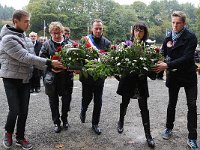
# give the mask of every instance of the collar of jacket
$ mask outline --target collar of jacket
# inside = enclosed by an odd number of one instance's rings
[[[22,33],[23,35],[24,31],[20,29],[18,29],[9,25],[6,25],[8,29],[14,32]]]
[[[180,46],[184,45],[185,42],[183,42],[189,38],[187,33],[189,32],[186,28],[175,44],[172,48],[173,49],[175,49]],[[166,40],[168,41],[171,40],[172,42],[172,37],[170,33],[170,36],[166,37],[170,40]]]
[[[95,42],[97,42],[101,41],[102,36],[101,34],[101,37],[98,38],[93,35],[93,33],[91,34],[93,39],[94,39]]]

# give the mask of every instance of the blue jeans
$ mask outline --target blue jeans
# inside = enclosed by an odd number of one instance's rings
[[[7,117],[7,121],[5,126],[5,130],[10,133],[13,133],[14,131],[16,121],[17,121],[16,134],[16,138],[19,139],[23,139],[24,137],[25,128],[27,116],[28,114],[28,110],[30,95],[30,84],[28,83],[23,83],[21,79],[13,79],[3,78],[3,81],[6,94],[9,108],[8,116]]]

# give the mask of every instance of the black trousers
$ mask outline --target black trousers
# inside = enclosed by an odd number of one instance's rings
[[[148,111],[147,98],[142,98],[142,97],[138,99],[138,104],[141,111],[142,112],[147,112]],[[130,99],[132,99],[128,96],[124,95],[122,95],[122,99],[121,108],[122,106],[125,110],[127,108],[129,103],[130,103]]]
[[[30,83],[31,89],[41,88],[39,87],[41,87],[40,82],[41,77],[33,77],[30,79]]]
[[[40,88],[41,87],[40,82],[41,77],[42,73],[42,71],[35,68],[34,67],[32,78],[30,80],[30,84],[32,89]]]
[[[55,74],[54,79],[54,81],[51,86],[51,84],[47,86],[47,85],[46,84],[45,89],[48,89],[49,87],[48,86],[50,86],[50,89],[52,88],[53,90],[50,90],[49,95],[48,94],[49,99],[50,107],[51,110],[53,123],[56,124],[60,125],[61,124],[61,120],[65,123],[66,123],[68,115],[68,111],[70,111],[70,104],[72,99],[73,83],[73,74],[68,75],[70,74],[66,71],[65,71]],[[62,104],[61,105],[61,119],[60,121],[59,104],[59,97],[61,97]]]
[[[49,97],[49,101],[52,114],[52,119],[55,125],[56,124],[60,125],[61,124],[61,120],[65,123],[67,120],[68,115],[68,111],[70,111],[70,106],[71,100],[72,98],[71,93],[67,94],[61,96],[62,105],[61,112],[61,119],[60,121],[59,105],[59,96],[56,92],[54,95],[47,96]]]
[[[84,114],[87,110],[89,105],[93,98],[94,96],[94,103],[92,119],[92,124],[94,125],[98,125],[98,124],[100,120],[100,116],[102,104],[102,97],[103,93],[104,81],[100,83],[94,81],[93,83],[89,84],[88,84],[84,82],[82,82],[82,110],[81,110]]]
[[[28,83],[23,83],[21,79],[13,79],[3,78],[3,81],[6,94],[9,108],[8,116],[7,117],[7,121],[5,126],[5,130],[10,133],[13,133],[14,131],[16,121],[17,121],[16,134],[16,138],[19,139],[23,139],[24,137],[25,127],[28,113],[28,109],[30,96],[30,84]]]
[[[189,132],[188,137],[190,139],[197,139],[197,108],[196,104],[197,96],[197,86],[192,86],[194,87],[184,87],[186,95],[187,101],[188,110],[187,117],[187,127]],[[178,95],[180,88],[179,86],[172,86],[174,87],[169,87],[169,101],[167,111],[167,116],[166,127],[170,129],[173,129],[174,125],[175,117],[176,106],[178,99]]]

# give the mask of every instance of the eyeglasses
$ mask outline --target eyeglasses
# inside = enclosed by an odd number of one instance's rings
[[[61,35],[63,33],[61,32],[51,32],[51,34],[56,35]]]
[[[70,33],[69,31],[68,33],[64,33],[65,35],[69,35]]]
[[[134,31],[139,32],[144,32],[144,30],[142,29],[137,28],[135,29],[134,30]]]

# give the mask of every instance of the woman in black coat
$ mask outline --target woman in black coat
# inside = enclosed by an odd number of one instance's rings
[[[148,111],[147,100],[147,99],[149,96],[148,86],[147,81],[147,77],[146,75],[140,76],[137,74],[133,73],[129,75],[124,77],[121,77],[118,87],[117,93],[122,96],[122,102],[120,105],[120,115],[117,129],[119,133],[122,133],[124,129],[123,130],[124,122],[124,118],[126,114],[127,108],[131,98],[137,98],[142,118],[145,134],[147,141],[149,147],[154,148],[155,146],[155,144],[150,132],[149,109]],[[141,41],[145,42],[148,36],[148,30],[145,24],[140,22],[134,25],[132,33],[133,33],[132,38],[132,43],[136,37],[138,39]]]
[[[68,113],[70,110],[70,106],[72,98],[73,84],[73,72],[66,70],[59,70],[48,68],[45,72],[44,82],[45,88],[45,93],[48,95],[49,99],[50,108],[52,113],[52,118],[54,125],[54,129],[55,133],[59,133],[61,130],[61,120],[63,123],[63,129],[68,129],[69,126],[68,121]],[[52,22],[49,26],[49,30],[51,37],[51,38],[43,43],[43,45],[40,51],[40,56],[46,58],[48,58],[54,60],[58,59],[59,61],[59,56],[55,54],[58,52],[67,44],[68,44],[63,35],[64,29],[61,23],[59,22]],[[59,111],[59,97],[61,97],[62,104],[61,113],[61,115]]]

